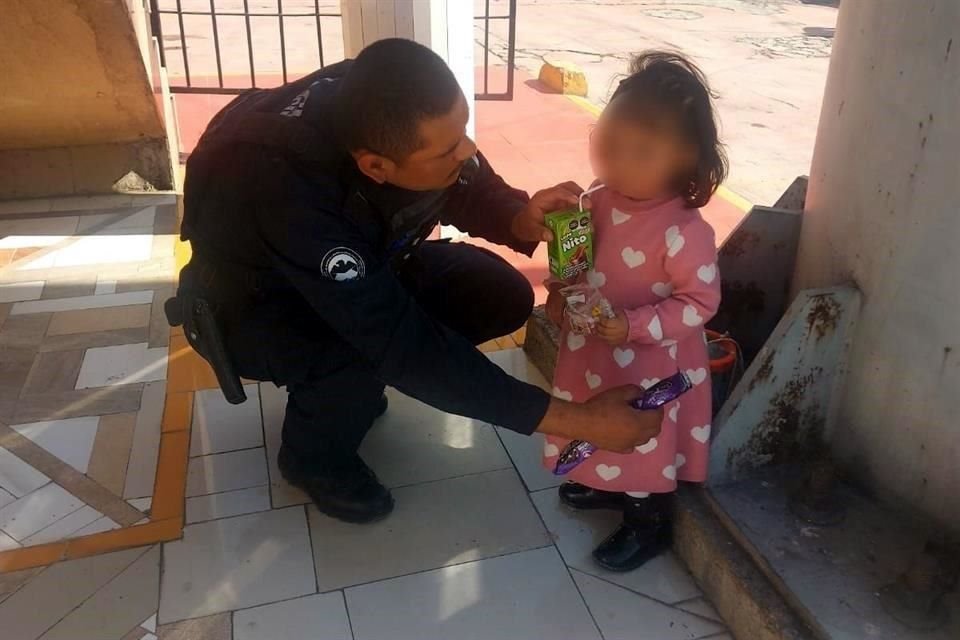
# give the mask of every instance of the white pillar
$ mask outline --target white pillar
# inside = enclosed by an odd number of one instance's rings
[[[470,107],[471,117],[468,127],[468,133],[472,138],[474,134],[474,105],[475,81],[474,70],[473,3],[469,0],[341,0],[345,56],[354,57],[367,45],[380,39],[392,37],[400,37],[414,40],[429,47],[444,59],[451,68],[461,87]]]
[[[837,432],[830,434],[832,447],[859,476],[886,495],[917,506],[960,530],[960,421],[957,417],[960,398],[960,128],[957,117],[960,97],[960,3],[956,0],[925,0],[921,3],[898,0],[853,0],[842,2],[812,165],[794,288],[805,288],[853,281],[864,291],[864,302],[851,352],[849,376],[841,398]]]

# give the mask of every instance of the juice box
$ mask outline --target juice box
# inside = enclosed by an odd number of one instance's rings
[[[551,274],[560,280],[568,280],[591,268],[593,264],[593,229],[590,211],[568,209],[545,215],[545,224],[553,232],[554,238],[548,245],[548,260]]]

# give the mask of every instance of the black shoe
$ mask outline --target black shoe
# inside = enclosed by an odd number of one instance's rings
[[[278,455],[278,465],[284,479],[289,483],[304,490],[312,500],[319,511],[334,518],[351,523],[370,523],[386,517],[393,510],[394,502],[390,492],[379,481],[374,473],[356,453],[346,460],[339,460],[332,464],[307,463],[299,459],[290,448],[282,445]]]
[[[591,488],[575,482],[567,482],[560,486],[558,491],[561,502],[569,507],[580,510],[605,509],[622,509],[624,504],[624,494],[620,492],[610,492]]]
[[[673,530],[668,499],[659,496],[643,499],[627,498],[624,504],[624,520],[617,530],[599,545],[592,554],[597,564],[610,571],[622,572],[633,571],[670,548],[672,544]]]

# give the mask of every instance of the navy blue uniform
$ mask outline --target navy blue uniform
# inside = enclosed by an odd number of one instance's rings
[[[440,409],[530,434],[545,414],[550,397],[542,390],[510,377],[478,351],[474,345],[520,328],[532,309],[533,292],[524,277],[496,255],[467,244],[427,240],[440,222],[530,255],[536,245],[518,242],[511,234],[511,221],[528,200],[527,195],[506,185],[479,154],[452,187],[438,192],[413,192],[374,183],[359,172],[351,156],[338,147],[330,116],[340,76],[349,70],[349,60],[277,89],[251,92],[237,99],[213,120],[187,164],[183,237],[190,240],[195,255],[181,276],[181,285],[201,291],[218,305],[228,352],[240,376],[286,385],[289,394],[283,441],[306,456],[356,449],[375,418],[384,384]]]

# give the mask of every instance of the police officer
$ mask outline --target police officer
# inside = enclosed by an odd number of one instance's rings
[[[178,298],[201,296],[213,307],[225,354],[238,375],[287,387],[288,397],[278,463],[285,480],[304,489],[322,512],[348,522],[367,522],[386,516],[393,507],[392,497],[356,452],[375,419],[386,410],[385,384],[437,408],[528,434],[535,431],[588,440],[603,448],[627,451],[658,433],[660,413],[633,411],[627,402],[640,394],[635,386],[611,390],[580,406],[552,398],[540,389],[510,377],[477,350],[475,345],[520,329],[532,310],[533,294],[527,279],[496,255],[475,246],[428,239],[441,222],[531,256],[538,242],[550,238],[543,224],[543,213],[576,203],[579,187],[569,183],[528,196],[504,183],[465,134],[469,108],[453,75],[439,56],[415,42],[391,38],[368,46],[355,60],[335,64],[277,89],[249,91],[236,99],[212,120],[186,165],[183,236],[193,247],[192,259],[181,274]]]

